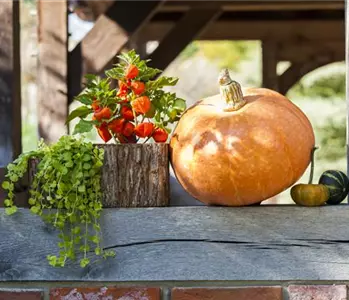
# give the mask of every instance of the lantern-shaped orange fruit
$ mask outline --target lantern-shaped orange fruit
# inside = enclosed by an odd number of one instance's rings
[[[315,145],[315,139],[313,129],[310,122],[304,113],[286,97],[272,90],[263,88],[251,88],[243,91],[238,83],[231,79],[227,70],[223,70],[219,77],[220,94],[200,100],[184,112],[175,129],[170,141],[171,163],[177,179],[184,189],[195,198],[209,205],[239,206],[255,204],[276,195],[291,186],[302,176],[311,160],[311,153]]]

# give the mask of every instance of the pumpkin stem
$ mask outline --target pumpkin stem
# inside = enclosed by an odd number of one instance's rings
[[[311,152],[311,167],[309,180],[308,184],[312,184],[314,172],[314,153],[318,148],[319,147],[314,147]]]
[[[228,69],[223,69],[225,70],[222,70],[219,76],[219,80],[218,80],[220,87],[220,92],[221,96],[226,103],[227,105],[224,111],[234,111],[239,109],[246,104],[246,100],[244,99],[241,87],[239,83],[235,81],[233,81],[230,77]]]

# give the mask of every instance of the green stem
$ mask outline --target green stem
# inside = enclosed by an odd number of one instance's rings
[[[311,152],[311,167],[309,180],[308,184],[312,184],[314,172],[314,155],[315,151],[319,148],[318,147],[314,147]]]
[[[244,99],[241,87],[239,83],[235,81],[233,81],[230,77],[228,69],[223,69],[219,76],[220,92],[220,93],[226,104],[224,111],[235,111],[239,109],[245,105],[246,104],[246,100]]]
[[[85,222],[85,235],[84,246],[85,244],[84,253],[84,257],[86,260],[87,255],[86,246],[87,248],[87,243],[88,227],[87,219],[87,215],[86,213]]]

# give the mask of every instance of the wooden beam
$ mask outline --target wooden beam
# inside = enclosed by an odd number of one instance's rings
[[[264,40],[266,41],[262,41],[262,86],[265,88],[274,89],[272,90],[278,91],[278,77],[277,73],[278,53],[278,46],[276,42],[271,40]]]
[[[335,56],[323,55],[322,56],[320,52],[318,55],[311,57],[305,57],[303,61],[301,62],[292,63],[289,67],[284,73],[279,76],[279,92],[285,95],[291,87],[299,81],[303,76],[312,71],[327,64],[338,61]]]
[[[282,61],[303,62],[304,57],[308,57],[313,56],[320,52],[324,52],[331,53],[336,56],[336,59],[341,60],[345,60],[345,41],[344,37],[340,40],[333,41],[324,39],[323,41],[313,41],[291,40],[285,41],[279,44],[279,60]]]
[[[105,260],[95,257],[93,248],[87,253],[92,263],[85,269],[79,266],[80,254],[75,263],[68,262],[64,268],[51,268],[46,259],[46,255],[58,253],[58,231],[54,230],[43,223],[39,216],[33,214],[27,209],[21,209],[15,216],[4,216],[3,209],[0,209],[1,220],[0,233],[0,281],[20,282],[24,281],[37,282],[69,282],[114,283],[145,282],[158,285],[159,281],[166,282],[173,281],[188,285],[185,281],[196,281],[201,285],[221,281],[232,281],[247,282],[251,281],[278,282],[277,285],[283,285],[285,280],[320,281],[344,281],[349,275],[349,238],[348,227],[345,221],[349,212],[349,207],[345,205],[306,208],[293,205],[268,206],[236,208],[212,207],[193,207],[106,209],[102,211],[101,226],[103,239],[101,247],[115,250],[116,257]]]
[[[84,38],[69,54],[69,72],[71,75],[69,81],[69,96],[70,100],[81,91],[81,85],[84,75],[88,73],[99,74],[105,67],[125,45],[132,35],[137,33],[142,26],[152,17],[156,10],[162,3],[162,1],[115,1],[105,14],[100,16],[91,30]]]
[[[0,42],[1,46],[0,51],[0,135],[0,167],[4,167],[16,157],[19,155],[22,149],[21,138],[21,84],[20,80],[21,76],[20,61],[20,40],[19,1],[4,0],[0,2]]]
[[[255,40],[276,39],[280,41],[284,41],[297,39],[322,41],[326,40],[329,42],[334,41],[343,40],[345,35],[345,24],[344,20],[328,20],[324,21],[318,20],[296,20],[280,21],[266,20],[253,22],[240,20],[222,21],[217,21],[211,24],[197,39],[206,40],[222,40],[226,39],[235,40]],[[160,40],[175,26],[175,22],[167,21],[154,21],[145,26],[144,31],[144,35],[150,40]]]
[[[39,127],[39,135],[48,142],[52,142],[56,141],[63,135],[67,133],[67,129],[65,122],[68,113],[67,88],[67,59],[68,49],[67,0],[57,1],[38,0],[39,35],[38,81],[38,105]]]
[[[184,48],[202,32],[204,31],[206,27],[218,17],[220,13],[220,9],[195,9],[187,12],[178,23],[164,38],[159,45],[150,56],[152,66],[164,70],[177,56]]]
[[[345,0],[331,0],[329,1],[210,1],[204,2],[205,5],[214,8],[220,7],[224,11],[267,11],[278,10],[276,11],[285,10],[331,10],[344,9],[345,4]],[[165,5],[161,7],[160,11],[165,12],[182,12],[187,11],[194,8],[202,7],[203,2],[199,1],[186,1],[168,0]]]

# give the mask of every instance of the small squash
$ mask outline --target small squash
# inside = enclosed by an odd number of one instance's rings
[[[330,192],[326,185],[320,184],[312,184],[314,169],[314,153],[317,148],[316,147],[312,150],[311,157],[311,168],[309,182],[308,184],[298,184],[292,187],[290,193],[291,191],[291,196],[294,202],[299,205],[306,206],[320,206],[325,204],[328,200],[330,196]]]
[[[334,205],[340,204],[345,198],[348,194],[349,190],[349,180],[347,176],[343,172],[336,170],[327,170],[320,176],[319,183],[320,184],[326,185],[329,190],[330,196],[329,194],[329,199],[327,200],[327,204]]]
[[[306,206],[319,206],[324,205],[329,198],[329,192],[328,188],[324,185],[318,184],[297,184],[291,188],[291,196],[295,203],[299,205]]]

